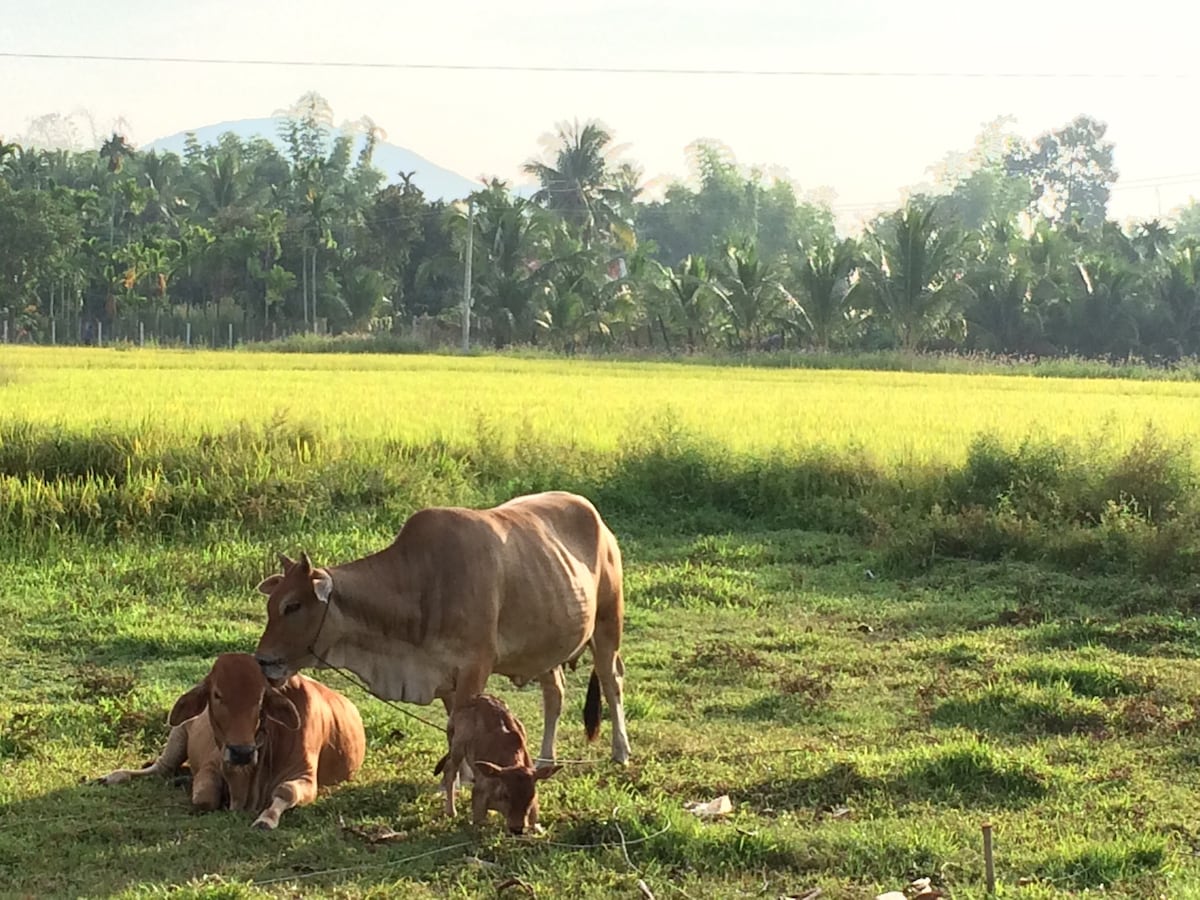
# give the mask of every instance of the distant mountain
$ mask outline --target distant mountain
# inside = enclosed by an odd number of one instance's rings
[[[428,200],[452,201],[463,198],[483,185],[442,167],[407,149],[381,140],[376,146],[372,164],[386,175],[388,183],[400,182],[399,172],[413,172],[412,181],[425,195]],[[284,119],[279,117],[226,122],[192,129],[201,144],[216,143],[220,135],[230,131],[244,140],[259,137],[267,138],[284,150],[284,145],[279,136],[279,128]],[[141,149],[175,152],[182,155],[188,130],[154,141]],[[357,135],[352,152],[356,155],[364,142],[364,136]],[[331,142],[337,131],[330,131]]]

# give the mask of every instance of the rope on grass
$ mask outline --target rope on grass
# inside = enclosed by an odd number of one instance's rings
[[[261,879],[250,882],[250,886],[258,887],[331,875],[391,868],[414,861],[454,850],[461,849],[473,846],[473,842],[460,842],[460,843],[434,849],[410,856],[381,863],[342,867],[295,874],[268,879]]]
[[[334,868],[252,881],[249,886],[259,887],[327,876],[393,868],[401,865],[444,853],[476,846],[475,841],[466,841],[385,862]],[[630,840],[626,839],[619,825],[615,823],[621,842],[604,841],[585,844],[572,844],[528,837],[515,838],[517,842],[530,844],[534,846],[551,846],[579,850],[604,849],[620,846],[628,862],[627,847],[647,842],[669,831],[671,826],[668,824],[654,833]]]

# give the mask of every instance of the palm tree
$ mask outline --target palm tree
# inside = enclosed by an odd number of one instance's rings
[[[104,141],[99,150],[99,156],[103,159],[107,160],[109,173],[118,174],[122,171],[124,160],[134,154],[134,148],[128,144],[123,136],[114,131],[109,138]]]
[[[537,178],[540,186],[533,199],[559,215],[580,233],[585,247],[590,246],[597,231],[620,218],[618,209],[621,198],[628,193],[628,183],[618,185],[610,168],[610,160],[615,153],[610,132],[597,121],[589,121],[582,125],[577,122],[559,123],[554,136],[548,140],[550,161],[529,160],[523,168],[524,172]],[[627,183],[629,175],[628,169],[623,176]]]
[[[472,194],[470,200],[474,207],[473,297],[478,315],[489,327],[493,342],[498,348],[533,336],[538,299],[543,294],[541,265],[549,258],[552,223],[544,210],[526,199],[513,195],[503,181],[492,179],[485,188]],[[465,237],[468,216],[459,208],[452,216],[451,225],[456,234]]]
[[[810,337],[813,347],[820,351],[826,351],[834,341],[842,336],[858,313],[855,308],[855,300],[861,292],[857,274],[859,262],[859,250],[854,240],[847,238],[840,242],[818,239],[807,244],[802,241],[797,243],[799,254],[792,259],[791,272],[796,288],[796,294],[810,327]]]
[[[711,287],[706,260],[701,256],[688,255],[673,269],[657,264],[664,281],[664,291],[670,299],[673,313],[679,318],[686,329],[688,350],[695,351],[698,339],[706,342],[708,326],[712,318],[711,298],[716,296]]]
[[[773,267],[761,260],[754,242],[748,240],[738,244],[728,244],[717,279],[712,288],[722,303],[726,319],[725,327],[739,349],[749,349],[759,344],[767,327],[781,317],[785,310],[801,311],[795,300],[782,285]]]
[[[953,227],[940,227],[936,221],[937,204],[930,204],[924,209],[910,203],[867,232],[864,272],[869,282],[876,310],[892,329],[902,348],[910,353],[930,338],[941,334],[958,319],[965,287],[959,278],[959,256],[964,237]]]
[[[1160,311],[1166,320],[1169,347],[1173,355],[1181,356],[1200,352],[1200,247],[1189,241],[1168,258],[1166,274],[1156,285],[1156,297]]]

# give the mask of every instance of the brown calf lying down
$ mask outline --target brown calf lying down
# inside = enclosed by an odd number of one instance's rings
[[[192,774],[192,805],[205,811],[220,808],[227,795],[229,809],[259,812],[253,827],[275,829],[284,810],[314,801],[318,788],[348,780],[360,767],[365,753],[365,734],[357,708],[338,692],[303,676],[293,676],[277,689],[269,684],[255,658],[248,654],[225,654],[218,657],[204,680],[179,698],[168,716],[172,727],[166,748],[156,761],[139,770],[119,769],[99,779],[102,784],[113,785],[144,775],[174,776],[186,759]]]
[[[475,777],[472,796],[473,824],[485,824],[488,810],[495,810],[503,814],[510,833],[519,834],[538,825],[537,781],[553,775],[561,767],[553,766],[535,769],[527,749],[524,727],[500,699],[487,694],[478,694],[454,709],[448,727],[449,751],[437,764],[433,774],[442,774],[446,814],[452,817],[456,814],[455,799],[456,777],[464,761],[470,765]]]

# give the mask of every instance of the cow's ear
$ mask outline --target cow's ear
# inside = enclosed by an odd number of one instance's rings
[[[295,562],[285,554],[279,552],[278,558],[284,572],[285,573],[295,565]]]
[[[299,729],[301,725],[299,714],[294,704],[278,691],[272,688],[265,693],[263,709],[268,718],[289,729],[294,731]]]
[[[333,582],[331,577],[327,571],[323,569],[315,569],[312,574],[312,580],[314,592],[319,601],[325,603],[329,603],[333,588]]]
[[[301,568],[300,570],[302,574],[311,574],[313,567],[311,561],[308,555],[305,551],[302,551],[300,558],[298,562]]]
[[[284,576],[280,574],[272,574],[260,582],[257,587],[257,591],[269,596],[274,590],[283,580]]]
[[[202,681],[177,699],[169,715],[168,721],[171,726],[177,726],[201,714],[206,708],[208,704],[208,686],[207,681]]]
[[[476,775],[478,776],[496,778],[500,777],[503,770],[498,766],[490,762],[484,761],[475,761],[472,765]]]
[[[534,773],[534,780],[542,780],[550,777],[562,769],[562,765],[552,765],[545,767],[536,769]]]

